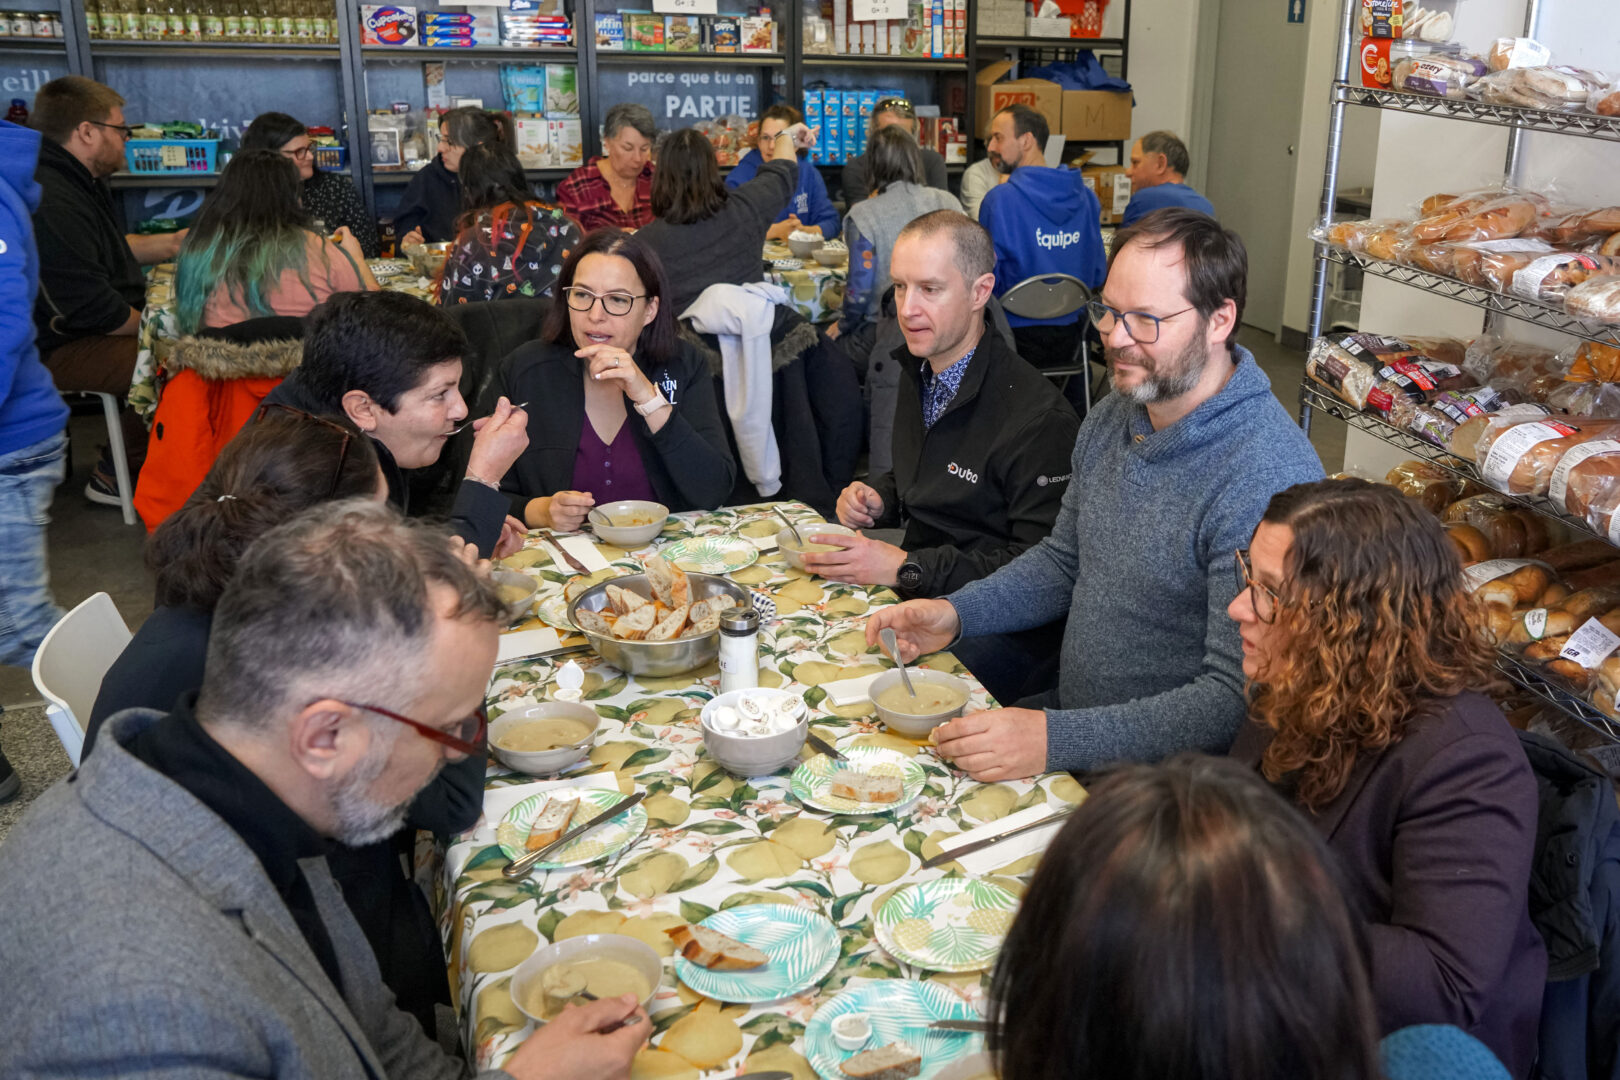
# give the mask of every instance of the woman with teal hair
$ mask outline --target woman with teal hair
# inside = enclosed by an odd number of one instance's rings
[[[239,152],[228,164],[187,235],[176,262],[175,291],[178,329],[186,334],[269,315],[302,316],[335,292],[375,290],[378,286],[365,261],[360,244],[345,226],[329,238],[312,231],[313,220],[300,203],[300,176],[294,163],[271,149]]]

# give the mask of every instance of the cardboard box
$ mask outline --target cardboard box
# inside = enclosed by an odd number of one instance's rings
[[[1128,166],[1112,165],[1108,166],[1086,166],[1081,169],[1083,181],[1087,187],[1097,194],[1101,205],[1101,224],[1112,225],[1119,223],[1131,199],[1132,189]]]
[[[740,21],[736,16],[717,16],[709,19],[706,24],[708,31],[708,50],[717,53],[736,53],[740,51],[741,34]]]
[[[577,87],[577,66],[570,64],[546,64],[545,111],[549,117],[567,117],[579,115],[579,97]]]
[[[542,168],[549,167],[550,158],[548,121],[542,117],[518,116],[515,120],[516,157],[527,168]]]
[[[362,45],[404,46],[413,47],[418,45],[417,9],[413,6],[387,4],[383,5],[361,5]]]
[[[665,49],[670,52],[702,52],[702,33],[698,16],[676,15],[665,15]]]
[[[646,13],[631,13],[627,12],[622,14],[624,25],[626,50],[631,51],[665,51],[664,34],[664,24],[665,16]]]
[[[575,119],[548,120],[549,166],[555,168],[574,168],[584,164],[581,120]]]
[[[1132,117],[1132,95],[1128,92],[1063,90],[1062,95],[1062,125],[1053,127],[1054,134],[1059,131],[1068,139],[1099,141],[1127,140],[1131,137]]]
[[[600,51],[623,51],[625,47],[624,26],[621,15],[617,12],[609,12],[595,14],[596,47]]]
[[[1014,67],[1013,61],[999,61],[983,67],[976,75],[976,136],[988,139],[991,122],[998,111],[1011,104],[1024,104],[1033,108],[1047,119],[1049,127],[1055,132],[1062,130],[1063,101],[1065,93],[1058,84],[1043,79],[1023,79],[1001,82],[997,81]]]
[[[779,51],[776,24],[773,17],[769,15],[743,16],[739,19],[742,53],[758,52],[763,53],[774,53]]]

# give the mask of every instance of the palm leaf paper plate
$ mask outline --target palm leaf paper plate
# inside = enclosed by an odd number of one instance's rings
[[[645,829],[648,819],[644,804],[639,803],[627,811],[571,841],[552,853],[551,857],[536,864],[536,869],[546,870],[583,865],[614,855],[628,847]],[[519,802],[511,808],[496,828],[496,841],[508,858],[515,860],[527,853],[526,841],[534,820],[549,798],[556,792],[536,794]],[[621,801],[625,798],[618,790],[584,789],[578,791],[579,801],[568,828],[574,828]]]
[[[912,757],[893,749],[881,747],[857,746],[843,750],[848,766],[822,754],[800,764],[790,776],[790,790],[794,796],[807,805],[830,813],[851,814],[878,814],[900,809],[921,795],[926,777],[921,767]],[[858,801],[832,794],[830,790],[834,774],[846,767],[872,774],[900,775],[903,787],[901,797],[895,802],[883,803]]]
[[[824,1080],[847,1080],[840,1066],[856,1053],[903,1039],[921,1054],[920,1080],[927,1080],[952,1062],[982,1050],[982,1033],[935,1030],[927,1026],[935,1020],[983,1020],[982,1015],[955,993],[935,982],[885,979],[855,984],[822,1007],[805,1027],[806,1058]],[[860,1051],[845,1051],[836,1045],[831,1026],[838,1017],[853,1013],[865,1014],[874,1032]]]
[[[710,998],[729,1003],[762,1003],[789,997],[815,985],[830,971],[841,950],[837,931],[828,919],[815,911],[787,904],[763,903],[739,906],[712,914],[700,924],[766,953],[770,960],[759,968],[737,971],[710,970],[677,955],[675,965],[677,976],[690,988]]]
[[[663,547],[659,552],[661,556],[684,571],[718,575],[730,573],[753,564],[759,558],[759,550],[753,543],[741,537],[721,535],[685,538]]]
[[[996,959],[1017,905],[1017,898],[1005,888],[984,879],[968,877],[947,877],[909,885],[890,897],[875,913],[875,935],[884,949],[903,962],[934,971],[958,973],[988,969]]]

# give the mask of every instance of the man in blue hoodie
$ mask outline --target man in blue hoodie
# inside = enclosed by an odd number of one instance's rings
[[[841,217],[829,198],[825,182],[806,152],[798,161],[799,174],[798,185],[787,206],[767,233],[767,238],[785,240],[794,230],[818,228],[825,239],[837,238],[841,225]],[[748,152],[727,175],[724,182],[728,188],[736,188],[757,175],[761,165],[779,155],[795,152],[785,144],[778,146],[776,136],[796,124],[804,123],[802,114],[791,106],[775,105],[765,110],[758,123],[757,148]]]
[[[30,218],[40,199],[40,188],[33,178],[41,141],[40,133],[0,120],[0,553],[0,665],[30,665],[40,642],[62,613],[49,594],[44,523],[55,487],[65,477],[67,408],[38,356],[32,315],[40,270]],[[0,752],[0,804],[16,797],[22,784],[4,755]]]
[[[1077,278],[1096,291],[1106,276],[1106,258],[1101,237],[1100,204],[1077,170],[1047,167],[1043,152],[1050,131],[1044,116],[1026,105],[1013,105],[994,115],[988,147],[990,158],[1010,179],[986,193],[979,207],[979,221],[992,235],[996,254],[995,293],[999,298],[1019,282],[1036,275],[1063,273]],[[1007,313],[1021,357],[1040,368],[1068,363],[1073,356],[1082,315],[1078,313],[1055,319],[1031,319]]]

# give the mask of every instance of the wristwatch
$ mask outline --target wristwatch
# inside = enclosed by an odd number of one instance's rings
[[[634,405],[635,410],[644,417],[649,417],[661,408],[669,404],[663,393],[655,388],[655,394],[645,402]]]
[[[898,586],[909,592],[916,592],[922,587],[923,579],[923,570],[919,564],[908,559],[898,568],[896,576]]]

